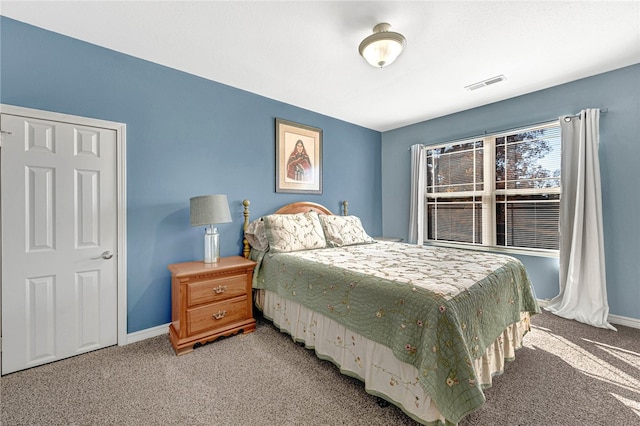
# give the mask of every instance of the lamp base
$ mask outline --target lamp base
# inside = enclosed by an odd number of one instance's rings
[[[211,226],[206,228],[204,239],[204,263],[208,264],[212,263],[216,263],[220,260],[219,247],[219,236],[218,231],[216,227]]]

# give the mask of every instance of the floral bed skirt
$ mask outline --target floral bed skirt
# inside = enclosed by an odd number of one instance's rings
[[[261,309],[265,317],[271,320],[282,331],[290,334],[295,341],[303,342],[307,348],[313,348],[319,358],[329,360],[338,366],[342,374],[358,378],[363,381],[367,392],[385,399],[402,409],[405,413],[418,422],[431,425],[450,424],[440,413],[418,381],[418,371],[414,366],[399,361],[388,348],[351,331],[338,323],[299,304],[283,298],[272,292],[259,290],[255,294],[256,305]],[[491,386],[493,376],[503,373],[505,361],[514,359],[516,349],[522,346],[522,337],[530,330],[529,313],[522,313],[520,321],[511,325],[488,347],[483,356],[474,361],[474,367],[483,387]]]

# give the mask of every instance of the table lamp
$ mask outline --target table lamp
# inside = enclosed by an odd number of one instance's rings
[[[218,262],[220,258],[219,243],[219,234],[215,224],[226,223],[232,222],[230,211],[226,195],[219,194],[211,195],[198,196],[190,198],[190,220],[192,226],[198,226],[205,225],[204,246],[204,263],[214,263]]]

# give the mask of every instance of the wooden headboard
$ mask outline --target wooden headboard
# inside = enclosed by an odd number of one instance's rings
[[[302,201],[289,204],[283,206],[273,213],[276,214],[293,214],[314,211],[319,214],[333,215],[333,213],[326,207],[320,204],[311,202]],[[249,209],[250,201],[246,198],[243,202],[244,210],[244,221],[243,230],[245,232],[250,222],[250,214]],[[246,238],[243,238],[243,256],[248,259],[250,252],[250,247]],[[342,201],[342,215],[348,215],[348,201]]]
[[[306,202],[297,202],[285,205],[277,210],[274,214],[293,214],[314,211],[319,214],[332,215],[333,213],[327,208],[319,204],[311,202]]]

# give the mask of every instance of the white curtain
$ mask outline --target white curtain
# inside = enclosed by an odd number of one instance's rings
[[[426,159],[422,145],[416,144],[411,147],[411,173],[410,214],[409,223],[408,242],[420,245],[424,243],[424,229],[426,174]]]
[[[560,245],[559,268],[560,292],[550,303],[546,309],[561,317],[575,320],[598,327],[616,330],[607,321],[609,309],[607,300],[606,285],[599,158],[598,154],[600,109],[585,109],[577,116],[560,117],[562,153],[561,165],[562,175],[561,185],[562,191],[560,206]]]

